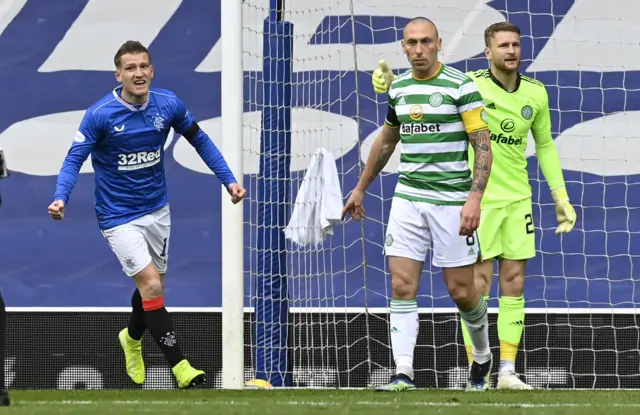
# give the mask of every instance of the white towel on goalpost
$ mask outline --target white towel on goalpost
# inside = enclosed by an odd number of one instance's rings
[[[286,238],[301,246],[312,244],[316,246],[322,242],[327,234],[333,235],[333,225],[341,223],[343,204],[342,194],[335,160],[331,152],[321,147],[314,154],[305,175],[303,182],[298,191],[290,221],[284,230]]]

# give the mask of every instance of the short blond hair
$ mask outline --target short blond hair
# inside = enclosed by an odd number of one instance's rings
[[[485,45],[487,47],[489,47],[492,39],[495,34],[499,32],[513,32],[519,35],[521,34],[520,28],[516,25],[512,23],[508,22],[498,22],[500,23],[495,23],[486,28],[484,33]]]

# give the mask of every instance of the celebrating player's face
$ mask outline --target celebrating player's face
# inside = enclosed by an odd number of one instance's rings
[[[486,50],[487,56],[491,62],[492,67],[505,72],[517,71],[520,65],[521,53],[520,37],[516,32],[502,31],[494,34],[491,41],[490,45]]]
[[[441,47],[441,39],[439,39],[437,29],[432,23],[424,21],[419,21],[407,25],[404,30],[404,37],[402,46],[412,66],[413,71],[419,74],[428,74],[432,68],[437,62],[437,55]]]
[[[150,62],[149,56],[145,53],[139,53],[135,54],[123,54],[120,61],[120,66],[116,72],[116,79],[123,84],[123,98],[127,100],[131,100],[137,103],[141,103],[145,102],[149,91],[151,81],[153,77],[153,66]]]

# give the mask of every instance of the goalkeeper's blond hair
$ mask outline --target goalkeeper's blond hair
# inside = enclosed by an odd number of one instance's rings
[[[498,22],[500,23],[495,23],[486,28],[484,32],[485,46],[490,48],[491,41],[495,34],[499,32],[513,32],[519,35],[521,34],[520,28],[516,25],[512,23],[508,22]]]

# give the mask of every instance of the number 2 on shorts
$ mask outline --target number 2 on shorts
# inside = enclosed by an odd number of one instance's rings
[[[525,215],[526,225],[526,232],[527,234],[531,234],[534,233],[533,224],[533,219],[531,214],[527,214]]]

